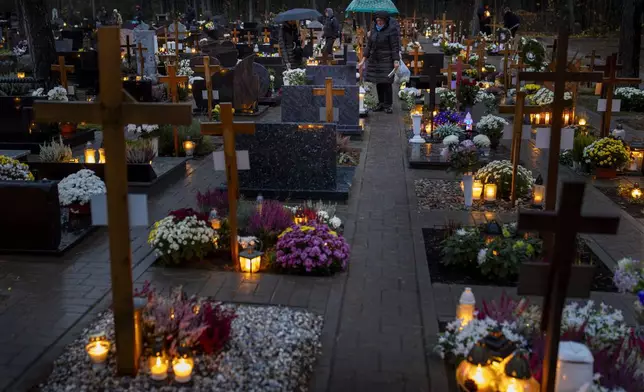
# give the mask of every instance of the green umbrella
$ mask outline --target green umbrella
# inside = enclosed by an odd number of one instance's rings
[[[353,0],[348,6],[344,12],[348,14],[349,12],[366,13],[386,12],[391,15],[395,15],[399,14],[399,11],[391,0]]]

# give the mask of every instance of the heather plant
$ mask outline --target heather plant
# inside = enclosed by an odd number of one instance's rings
[[[198,191],[196,197],[198,206],[200,211],[205,214],[209,214],[212,209],[217,209],[217,214],[221,217],[226,217],[228,214],[229,205],[228,204],[228,195],[226,190],[214,189],[208,189],[203,193]]]
[[[277,236],[287,228],[293,224],[293,218],[290,210],[284,208],[280,202],[272,200],[267,200],[262,203],[261,208],[257,208],[250,217],[247,230],[249,234],[256,236],[266,248],[271,248],[277,240]]]
[[[139,140],[126,141],[126,159],[127,163],[134,164],[141,164],[150,162],[157,157],[157,151],[151,139],[137,139]]]
[[[61,136],[58,141],[52,140],[50,144],[46,143],[40,146],[39,158],[43,162],[70,162],[73,157],[71,148],[63,143]]]
[[[302,226],[294,225],[286,229],[283,233],[279,235],[276,247],[276,259],[273,265],[277,269],[285,272],[328,275],[345,269],[349,258],[350,252],[349,246],[344,239],[326,225],[314,221]]]

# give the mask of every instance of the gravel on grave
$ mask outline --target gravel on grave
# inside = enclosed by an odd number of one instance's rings
[[[68,346],[63,354],[57,360],[47,382],[40,385],[39,390],[44,392],[55,391],[157,391],[162,392],[185,391],[306,391],[315,360],[321,351],[320,335],[323,323],[323,317],[309,312],[282,307],[266,306],[228,305],[235,308],[237,316],[233,322],[231,338],[226,348],[218,355],[197,355],[191,381],[185,384],[173,382],[170,365],[167,380],[159,382],[150,379],[147,367],[147,358],[142,358],[139,374],[134,378],[116,376],[113,315],[110,310],[102,313],[94,324],[85,330],[79,338]],[[104,330],[112,344],[107,364],[102,368],[93,368],[84,349],[88,335]]]
[[[473,205],[469,208],[465,207],[463,193],[460,188],[460,181],[456,180],[420,179],[415,181],[415,190],[420,210],[457,210],[470,211],[493,212],[517,212],[517,207],[512,207],[509,201],[499,199],[494,203],[486,203],[479,201],[474,201]],[[530,202],[519,198],[518,203],[519,207],[530,208]]]

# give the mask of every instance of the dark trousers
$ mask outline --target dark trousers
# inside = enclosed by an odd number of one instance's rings
[[[392,99],[393,92],[391,83],[376,83],[376,87],[378,95],[379,103],[385,107],[392,107]]]
[[[327,61],[333,60],[333,44],[335,40],[334,38],[325,38],[325,44],[322,53],[322,55],[324,62],[329,62]]]

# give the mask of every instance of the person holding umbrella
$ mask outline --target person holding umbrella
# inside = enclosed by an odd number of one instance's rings
[[[300,65],[302,61],[302,49],[300,39],[299,29],[296,21],[287,21],[281,24],[279,32],[279,44],[283,59],[287,68],[296,67]]]
[[[327,8],[325,11],[326,20],[325,21],[323,31],[323,37],[325,40],[325,45],[323,51],[323,58],[326,63],[330,54],[333,58],[333,45],[336,39],[339,38],[340,30],[339,24],[338,20],[334,17],[334,13],[331,8]]]
[[[391,25],[389,16],[387,12],[378,12],[375,16],[375,27],[371,32],[367,40],[367,44],[362,59],[359,64],[361,69],[367,61],[365,81],[376,84],[379,103],[374,111],[384,111],[387,113],[392,113],[393,92],[392,86],[393,80],[393,75],[392,70],[398,68],[400,57],[400,49],[399,36],[395,26]]]

